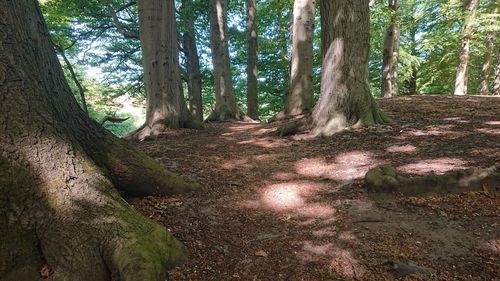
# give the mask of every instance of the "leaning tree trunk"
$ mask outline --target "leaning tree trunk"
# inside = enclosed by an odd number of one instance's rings
[[[399,43],[400,35],[399,12],[400,4],[399,0],[388,0],[388,6],[391,11],[391,23],[387,29],[384,43],[382,71],[381,91],[382,97],[391,97],[396,96],[398,91],[397,82],[398,75]]]
[[[169,234],[165,228],[140,215],[121,198],[116,188],[131,194],[145,195],[158,194],[172,194],[195,189],[199,186],[168,172],[164,168],[133,147],[112,135],[91,119],[80,109],[69,88],[51,44],[48,30],[43,20],[36,0],[0,0],[0,192],[0,273],[2,280],[38,280],[39,271],[45,263],[54,270],[53,280],[110,280],[112,275],[122,280],[165,280],[165,267],[185,259],[184,247]]]
[[[186,63],[189,104],[189,110],[199,124],[203,121],[202,92],[202,83],[200,71],[200,65],[197,46],[196,45],[196,41],[194,19],[194,15],[192,11],[193,5],[192,0],[183,0],[182,5],[182,13],[186,30],[183,36],[183,47],[186,57]]]
[[[291,63],[290,86],[289,94],[285,103],[284,114],[286,116],[298,115],[308,112],[313,108],[314,104],[313,73],[313,34],[314,24],[315,0],[295,0],[294,3],[292,32],[292,50]]]
[[[329,135],[349,127],[357,127],[383,123],[390,121],[381,112],[370,91],[368,79],[369,24],[369,4],[367,0],[355,0],[351,1],[344,0],[340,1],[320,1],[321,19],[322,54],[323,54],[320,98],[314,109],[311,117],[312,125],[312,133],[316,135]]]
[[[258,40],[258,31],[256,17],[256,0],[247,0],[247,42],[248,46],[247,63],[247,113],[250,118],[257,120],[258,118],[258,95],[257,80]]]
[[[489,84],[490,72],[492,61],[493,56],[494,44],[496,37],[496,31],[494,30],[489,31],[486,39],[485,48],[484,60],[482,68],[481,77],[481,81],[479,93],[481,95],[489,95]],[[493,7],[492,14],[495,15],[497,14],[498,8],[496,5],[496,0],[491,0],[491,4]],[[491,26],[494,26],[496,22],[494,18],[491,22]]]
[[[126,138],[143,140],[148,137],[157,135],[167,128],[179,128],[184,127],[197,128],[200,124],[195,123],[188,109],[181,88],[177,39],[177,33],[174,2],[162,0],[140,0],[138,3],[141,45],[145,87],[146,91],[146,120],[143,126]]]
[[[468,81],[468,75],[469,53],[471,37],[472,36],[477,8],[479,4],[479,0],[468,0],[464,8],[466,15],[462,35],[461,45],[459,51],[458,64],[456,76],[455,85],[454,95],[466,95],[468,91],[467,87]]]
[[[228,4],[227,0],[209,0],[210,41],[211,45],[213,70],[215,83],[215,96],[216,100],[215,109],[207,119],[207,121],[223,121],[233,119],[243,119],[245,116],[237,104],[233,91],[232,76],[230,62],[228,40],[227,13]]]

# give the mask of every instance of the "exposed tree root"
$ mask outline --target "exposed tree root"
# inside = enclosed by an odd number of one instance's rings
[[[411,177],[401,175],[396,169],[390,166],[384,165],[372,169],[365,175],[366,187],[371,191],[376,192],[399,193],[407,195],[416,195],[426,193],[455,193],[467,191],[481,191],[496,192],[500,191],[500,165],[493,166],[485,169],[471,169],[452,172],[441,175],[434,175]]]

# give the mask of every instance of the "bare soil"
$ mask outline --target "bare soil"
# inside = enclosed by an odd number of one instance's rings
[[[190,249],[190,259],[184,266],[168,271],[171,280],[500,280],[500,195],[485,185],[484,191],[453,194],[430,194],[414,197],[391,194],[370,194],[363,187],[364,175],[368,170],[381,164],[389,164],[408,175],[437,174],[474,167],[488,167],[500,161],[500,97],[411,96],[380,100],[381,107],[394,121],[392,125],[345,131],[330,138],[309,138],[306,134],[280,138],[271,133],[281,124],[235,123],[208,124],[205,130],[180,130],[167,132],[157,140],[138,144],[143,150],[175,172],[198,179],[204,186],[199,192],[173,197],[152,197],[129,200],[143,214],[164,225]],[[393,268],[386,261],[408,263],[432,269],[432,273],[416,274],[396,279]]]

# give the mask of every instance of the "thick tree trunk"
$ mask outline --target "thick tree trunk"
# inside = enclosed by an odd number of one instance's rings
[[[195,189],[199,186],[166,171],[163,167],[123,141],[116,138],[91,119],[80,109],[67,84],[49,38],[49,33],[41,16],[37,0],[20,0],[14,1],[0,0],[0,195],[0,275],[3,280],[38,280],[38,270],[46,263],[54,270],[54,280],[110,280],[112,274],[123,280],[165,280],[165,267],[185,260],[185,251],[182,245],[161,226],[140,215],[121,198],[115,187],[130,193],[141,194],[171,194]]]
[[[352,1],[321,1],[322,45],[323,57],[321,83],[321,96],[312,113],[312,133],[316,135],[329,135],[349,127],[359,127],[388,122],[388,118],[382,114],[370,91],[368,79],[369,24],[369,5],[367,0],[356,0]]]
[[[145,87],[146,91],[146,120],[144,125],[135,132],[131,134],[126,138],[143,140],[148,137],[156,136],[167,128],[180,128],[184,127],[197,128],[201,125],[196,123],[189,112],[181,89],[177,40],[177,33],[174,2],[162,0],[140,0],[138,3],[141,45]]]
[[[500,95],[500,45],[498,46],[497,47],[497,63],[495,69],[495,77],[493,91],[492,95]]]
[[[197,46],[196,45],[196,41],[194,20],[194,16],[191,11],[192,5],[192,0],[183,0],[182,5],[182,11],[186,30],[183,36],[183,47],[186,57],[186,62],[187,78],[189,101],[189,110],[197,122],[201,123],[203,119],[202,90],[202,83],[200,71],[200,65]]]
[[[247,0],[247,33],[248,31],[247,40],[247,48],[248,52],[247,57],[247,113],[250,118],[257,120],[258,118],[258,98],[257,77],[258,69],[257,71],[258,51],[258,36],[257,19],[256,0]]]
[[[468,81],[468,75],[469,53],[471,36],[472,36],[477,8],[479,4],[479,0],[470,0],[464,2],[464,9],[466,14],[462,35],[461,45],[459,49],[458,66],[456,75],[454,95],[466,95],[468,91],[467,87]]]
[[[398,74],[400,29],[399,16],[399,12],[400,4],[399,0],[388,0],[388,6],[391,11],[391,23],[387,29],[384,43],[383,58],[382,70],[381,93],[383,97],[391,97],[396,96],[398,92],[397,81]]]
[[[228,41],[227,12],[228,5],[227,0],[209,0],[210,41],[211,45],[213,70],[215,83],[215,94],[216,102],[214,110],[206,121],[223,121],[233,119],[243,119],[245,116],[237,104],[233,93],[232,74],[230,64],[229,50]]]
[[[484,60],[482,68],[481,77],[481,81],[479,93],[481,95],[489,95],[489,82],[490,72],[493,56],[494,47],[494,43],[496,38],[496,31],[492,30],[488,32],[487,38],[485,44],[485,49]],[[495,15],[497,14],[498,8],[496,4],[496,0],[491,0],[491,4],[493,8],[492,10],[492,14]],[[492,27],[496,22],[494,18],[491,22]]]
[[[311,110],[314,105],[313,76],[313,35],[315,7],[315,0],[295,0],[294,3],[292,32],[292,50],[291,63],[290,86],[289,94],[285,103],[284,115],[287,116],[303,114]]]

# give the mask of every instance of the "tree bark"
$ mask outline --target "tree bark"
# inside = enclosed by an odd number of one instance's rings
[[[479,4],[479,0],[464,1],[464,9],[466,14],[462,35],[461,45],[459,49],[458,66],[456,75],[454,95],[466,95],[468,91],[467,87],[468,81],[468,72],[469,56],[470,42],[473,31],[475,19],[477,8]]]
[[[146,122],[137,131],[130,134],[125,138],[142,140],[146,138],[156,136],[168,128],[197,128],[201,125],[196,123],[189,112],[182,92],[180,77],[177,38],[177,33],[174,2],[170,0],[140,0],[138,2],[141,48],[144,73],[144,80],[146,92]]]
[[[247,70],[246,68],[247,75],[247,113],[250,118],[257,120],[258,118],[258,91],[257,84],[258,86],[257,77],[258,71],[257,67],[258,55],[258,36],[257,19],[256,0],[247,0],[247,47],[248,52],[247,57]]]
[[[357,0],[351,1],[344,0],[340,1],[320,1],[322,27],[321,31],[323,59],[322,63],[321,92],[320,98],[311,115],[312,128],[311,132],[315,135],[323,135],[327,136],[349,127],[357,127],[385,123],[389,121],[381,112],[370,91],[368,79],[369,24],[369,4],[367,0]]]
[[[494,47],[494,43],[496,38],[496,33],[494,29],[488,32],[487,38],[485,44],[485,49],[484,60],[481,73],[481,81],[479,93],[481,95],[489,95],[490,91],[489,90],[489,82],[490,72],[493,56]],[[495,15],[497,14],[498,8],[496,4],[496,0],[491,0],[491,4],[493,8],[492,10],[492,14]],[[493,19],[490,23],[492,26],[497,22]]]
[[[388,0],[388,7],[392,14],[391,17],[391,23],[387,29],[384,44],[382,70],[381,93],[383,97],[392,97],[397,95],[398,91],[397,81],[398,75],[399,51],[400,30],[399,13],[400,4],[399,0]]]
[[[138,150],[112,135],[91,119],[81,110],[69,88],[49,38],[49,34],[36,0],[20,0],[14,1],[0,0],[0,195],[0,276],[5,280],[37,280],[41,266],[47,263],[54,271],[53,280],[110,280],[112,275],[122,280],[165,280],[165,267],[173,265],[185,259],[185,249],[165,228],[140,215],[121,198],[115,187],[129,193],[143,195],[179,193],[199,188],[198,184],[187,181],[171,173]]]
[[[202,83],[200,71],[200,65],[197,46],[196,45],[196,40],[194,20],[194,16],[191,11],[192,5],[192,0],[183,0],[181,9],[184,19],[186,30],[183,36],[183,47],[186,58],[187,82],[188,86],[189,106],[189,110],[197,122],[201,123],[203,119],[202,90]]]
[[[495,69],[495,78],[493,90],[493,95],[500,95],[500,45],[498,46],[497,47],[497,63]]]
[[[294,3],[292,32],[292,56],[291,60],[290,89],[286,102],[285,101],[284,115],[289,116],[303,114],[309,111],[313,108],[314,104],[313,77],[313,35],[315,7],[315,0],[295,0]]]
[[[232,75],[230,63],[228,40],[227,13],[228,4],[226,0],[209,0],[210,41],[211,45],[213,70],[215,83],[215,94],[216,102],[214,111],[205,121],[224,121],[232,119],[244,119],[245,116],[237,104],[233,92]]]

